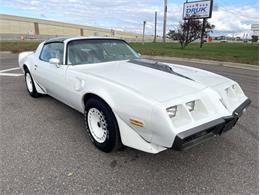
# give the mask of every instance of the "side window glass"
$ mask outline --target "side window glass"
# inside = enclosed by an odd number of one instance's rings
[[[51,43],[44,45],[42,49],[41,56],[40,54],[40,59],[44,61],[49,62],[50,59],[52,58],[56,58],[60,60],[60,64],[63,64],[64,44],[62,43]]]

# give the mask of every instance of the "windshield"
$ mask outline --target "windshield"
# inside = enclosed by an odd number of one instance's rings
[[[69,65],[73,65],[88,64],[106,62],[123,60],[127,60],[134,59],[139,57],[137,53],[125,42],[121,40],[105,39],[85,39],[83,40],[75,40],[68,43],[67,50],[68,50],[67,54],[67,64]]]

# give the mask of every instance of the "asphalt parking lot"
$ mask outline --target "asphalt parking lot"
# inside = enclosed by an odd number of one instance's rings
[[[189,150],[181,152],[170,150],[154,155],[127,148],[123,151],[107,154],[97,150],[83,132],[84,124],[82,115],[76,111],[48,96],[35,99],[30,97],[26,90],[23,76],[4,76],[0,74],[0,114],[1,122],[0,143],[1,165],[1,194],[81,194],[85,193],[92,194],[207,194],[226,194],[230,193],[239,194],[258,194],[258,138],[259,134],[258,117],[258,95],[259,91],[258,82],[258,71],[247,70],[220,66],[192,64],[192,66],[203,68],[221,74],[237,81],[242,87],[247,96],[251,99],[252,103],[248,111],[239,121],[236,127],[222,136],[214,138]],[[0,54],[0,70],[8,69],[17,67],[17,54]],[[21,73],[20,70],[11,70],[7,73]]]

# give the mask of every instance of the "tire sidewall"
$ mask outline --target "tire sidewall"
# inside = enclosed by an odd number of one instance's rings
[[[32,82],[32,87],[33,89],[31,93],[28,88],[27,83],[26,84],[26,88],[29,94],[33,97],[38,97],[39,95],[35,87],[33,79],[29,71],[29,70],[26,69],[25,72],[25,83],[26,81],[26,77],[28,73],[30,77]]]
[[[86,103],[85,108],[85,112],[84,116],[85,120],[85,128],[88,135],[93,144],[99,149],[105,152],[110,152],[115,148],[119,134],[118,127],[115,116],[114,115],[111,109],[104,103],[100,100],[90,98]],[[107,133],[106,140],[102,143],[97,142],[94,138],[89,129],[88,120],[88,113],[91,108],[95,108],[97,109],[104,114],[105,119],[107,124]]]

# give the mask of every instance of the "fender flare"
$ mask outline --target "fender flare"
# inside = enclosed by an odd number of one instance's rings
[[[83,110],[84,113],[85,106],[85,102],[91,97],[96,97],[100,99],[106,103],[114,113],[114,104],[111,97],[106,93],[102,92],[96,92],[98,91],[94,92],[90,91],[83,94],[81,102]]]
[[[32,79],[33,77],[33,82],[35,86],[37,92],[41,94],[47,94],[43,88],[39,86],[37,82],[35,80],[32,74],[31,73],[30,65],[29,67],[27,64],[23,64],[22,69],[23,73],[25,73],[25,69],[28,69],[29,73],[30,72]]]

